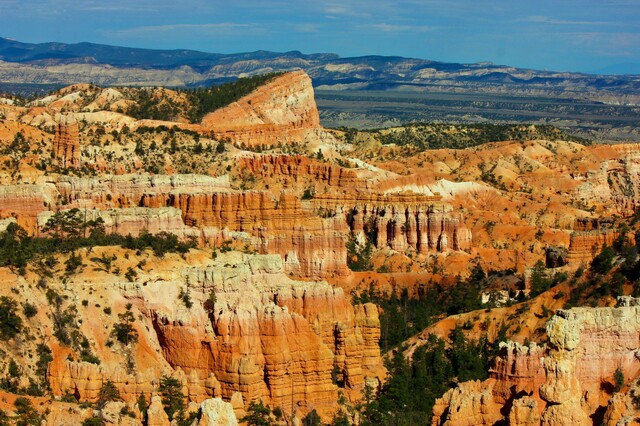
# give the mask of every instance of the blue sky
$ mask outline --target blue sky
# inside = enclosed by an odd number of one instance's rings
[[[370,54],[407,56],[450,62],[476,62],[485,61],[522,67],[567,71],[640,73],[640,0],[406,0],[390,1],[368,0],[267,0],[261,1],[241,0],[0,0],[0,36],[27,42],[59,41],[68,43],[84,41],[134,47],[159,48],[185,48],[210,52],[229,53],[262,50],[280,51],[299,50],[305,53],[337,53],[343,56],[357,56]]]

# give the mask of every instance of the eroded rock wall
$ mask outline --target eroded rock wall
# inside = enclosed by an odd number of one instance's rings
[[[453,414],[447,414],[459,406],[465,408],[468,417],[489,416],[488,408],[497,403],[503,415],[515,424],[538,425],[578,425],[591,424],[597,413],[608,412],[611,418],[620,418],[624,413],[626,417],[635,410],[625,400],[608,402],[612,396],[607,389],[613,387],[615,370],[620,369],[625,378],[625,383],[632,383],[640,374],[640,308],[635,299],[626,298],[618,308],[576,308],[558,311],[549,321],[546,328],[549,344],[542,347],[534,345],[526,347],[512,343],[501,345],[500,352],[490,373],[491,378],[481,384],[462,384],[437,401],[434,407],[433,425],[447,424]]]
[[[268,146],[328,138],[332,138],[331,135],[321,130],[319,116],[316,104],[311,80],[304,71],[296,71],[281,75],[230,105],[206,115],[201,122],[202,130],[213,133],[218,140],[228,138],[236,143],[251,146],[263,145]]]
[[[148,397],[156,392],[160,376],[169,374],[180,381],[189,400],[199,403],[208,398],[221,397],[228,401],[239,393],[246,404],[253,399],[261,399],[267,404],[291,411],[291,400],[301,411],[310,406],[327,415],[336,410],[339,386],[331,379],[334,368],[339,370],[340,382],[347,397],[355,400],[362,395],[365,379],[379,381],[384,375],[378,344],[380,329],[377,307],[371,304],[352,306],[340,288],[334,288],[325,282],[303,282],[291,280],[285,273],[282,258],[276,255],[248,255],[237,252],[220,253],[216,261],[207,258],[204,264],[160,264],[134,282],[121,284],[120,294],[133,304],[133,309],[141,313],[141,323],[135,325],[140,335],[137,351],[132,352],[133,360],[139,367],[132,372],[114,361],[105,361],[100,365],[71,361],[61,354],[49,367],[48,378],[55,395],[74,394],[82,401],[95,401],[105,380],[113,381],[126,401],[134,401],[141,392]],[[156,351],[162,362],[154,362],[153,367],[144,368],[142,359],[148,351]],[[193,304],[188,308],[180,302],[180,291],[187,291]]]
[[[80,166],[81,156],[79,137],[79,129],[76,120],[71,116],[59,115],[53,146],[54,159],[61,168],[76,168]]]

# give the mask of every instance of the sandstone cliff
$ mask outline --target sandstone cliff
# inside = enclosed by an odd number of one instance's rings
[[[374,305],[352,306],[340,288],[333,288],[325,282],[297,282],[285,276],[283,258],[272,255],[248,255],[236,252],[220,253],[215,261],[205,258],[199,250],[184,262],[176,258],[154,263],[154,267],[140,272],[135,282],[124,282],[101,271],[103,282],[93,279],[93,290],[115,299],[115,312],[123,312],[125,303],[133,303],[132,310],[140,313],[140,322],[134,322],[140,336],[137,345],[119,348],[114,354],[109,351],[102,326],[87,318],[83,330],[97,343],[96,350],[103,363],[99,365],[69,360],[66,351],[54,351],[55,357],[47,375],[55,395],[73,394],[82,401],[96,401],[102,382],[109,379],[116,385],[125,401],[135,401],[139,394],[152,395],[157,391],[158,378],[163,374],[170,374],[182,383],[189,400],[199,403],[212,396],[230,400],[239,392],[246,403],[256,398],[290,412],[291,400],[302,413],[315,407],[320,413],[329,414],[335,410],[339,387],[332,380],[332,370],[339,370],[339,383],[346,395],[354,400],[362,395],[365,379],[379,381],[384,373],[378,348],[379,328],[378,311]],[[89,271],[73,278],[69,285],[76,293],[85,291],[79,283],[89,278]],[[187,291],[194,305],[186,307],[181,301],[180,291]],[[122,357],[129,357],[136,366],[134,372],[122,365]],[[122,268],[136,259],[127,258],[117,265]]]
[[[53,142],[53,149],[54,159],[61,168],[75,168],[80,166],[81,156],[78,129],[78,125],[74,117],[61,115],[56,128],[55,138]]]
[[[461,384],[436,402],[432,424],[437,425],[444,424],[455,415],[464,418],[507,418],[514,424],[543,425],[591,424],[589,417],[596,418],[608,410],[611,418],[620,418],[637,410],[623,402],[625,397],[612,396],[606,388],[613,385],[614,372],[619,368],[629,384],[640,374],[640,363],[638,353],[640,338],[639,307],[635,299],[621,299],[621,306],[614,308],[575,308],[565,311],[559,311],[547,324],[546,328],[549,344],[546,348],[534,345],[526,347],[511,343],[503,345],[490,374],[491,378],[482,383]],[[452,411],[456,407],[465,407],[464,412]],[[495,411],[495,403],[499,408],[499,413]]]
[[[321,130],[319,116],[315,102],[311,79],[301,70],[281,75],[244,97],[226,107],[206,115],[201,122],[202,130],[212,132],[219,139],[229,138],[236,143],[251,146],[261,145],[272,146],[294,142],[315,141],[326,139],[332,140],[331,135]]]

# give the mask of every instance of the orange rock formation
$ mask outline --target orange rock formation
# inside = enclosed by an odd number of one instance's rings
[[[295,71],[275,78],[270,82],[262,86],[250,94],[223,108],[206,115],[201,122],[202,130],[212,132],[219,139],[229,138],[236,143],[251,146],[261,145],[272,146],[294,142],[301,142],[310,137],[317,138],[322,136],[318,111],[314,99],[314,94],[310,78],[302,71]]]
[[[590,423],[589,417],[598,411],[604,411],[609,404],[610,395],[603,389],[603,384],[612,383],[615,370],[619,368],[626,377],[636,377],[640,371],[640,363],[637,356],[640,337],[639,306],[636,299],[620,298],[618,308],[575,308],[565,311],[560,310],[546,325],[549,347],[530,346],[525,347],[512,343],[503,345],[488,380],[482,383],[463,384],[447,393],[434,407],[433,425],[454,424],[459,423],[446,423],[454,414],[444,415],[459,406],[466,408],[464,413],[454,413],[461,418],[490,418],[473,424],[487,424],[503,416],[518,420],[516,424],[539,425],[581,425]],[[620,404],[609,406],[612,417],[620,408]],[[473,403],[482,395],[482,405]],[[511,410],[506,414],[504,407],[510,406]]]
[[[234,252],[219,255],[215,265],[184,267],[176,273],[174,280],[154,283],[130,283],[124,292],[147,317],[145,321],[153,332],[149,336],[151,350],[156,345],[166,363],[174,369],[173,375],[182,383],[190,400],[199,403],[208,398],[221,396],[228,401],[238,391],[246,402],[258,399],[291,412],[291,401],[304,412],[312,407],[323,413],[332,413],[336,407],[338,387],[332,380],[332,371],[337,367],[344,392],[351,398],[360,398],[366,378],[377,381],[384,375],[378,345],[380,333],[377,306],[370,304],[352,306],[340,288],[334,288],[324,282],[309,283],[293,281],[284,274],[284,265],[280,256],[246,255]],[[50,365],[48,376],[55,395],[74,394],[81,400],[96,401],[103,380],[111,380],[119,389],[125,401],[134,401],[140,393],[151,394],[163,367],[162,363],[145,370],[141,364],[134,375],[116,364],[106,362],[101,365],[70,361],[61,356]],[[175,298],[186,281],[194,306],[187,310],[176,305]],[[159,270],[152,273],[157,277],[166,277],[176,271]]]
[[[63,168],[80,166],[81,156],[78,132],[79,133],[78,125],[74,118],[70,116],[61,115],[56,129],[55,138],[53,142],[53,152],[58,165]]]

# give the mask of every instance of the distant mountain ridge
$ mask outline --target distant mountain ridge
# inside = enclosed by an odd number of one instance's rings
[[[343,58],[335,54],[306,54],[296,51],[281,53],[265,51],[231,54],[208,53],[191,50],[159,50],[122,47],[88,43],[67,44],[54,42],[35,44],[0,38],[0,83],[13,84],[64,85],[83,82],[101,85],[172,86],[198,86],[214,84],[245,76],[270,72],[303,69],[312,77],[315,87],[334,90],[390,90],[465,93],[505,93],[530,96],[549,96],[592,100],[612,104],[640,105],[640,75],[596,75],[577,73],[530,70],[484,62],[472,64],[448,63],[404,57],[370,56]]]

